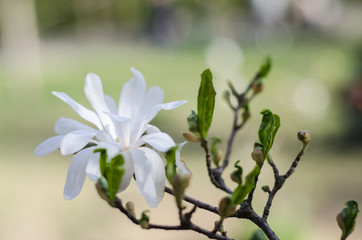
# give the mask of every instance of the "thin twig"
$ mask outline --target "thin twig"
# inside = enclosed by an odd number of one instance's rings
[[[195,199],[186,195],[185,194],[184,199],[185,201],[190,203],[199,208],[202,209],[218,214],[219,214],[218,208],[208,204]],[[173,195],[174,195],[174,191],[171,188],[165,187],[165,192],[170,194]]]
[[[173,230],[191,230],[202,234],[212,239],[223,240],[231,240],[233,239],[226,237],[228,236],[223,236],[204,229],[192,223],[189,218],[189,220],[188,224],[174,225],[166,225],[152,224],[148,224],[147,230],[148,229],[152,229]],[[128,217],[134,224],[139,225],[141,225],[140,224],[136,217],[125,208],[123,207],[122,202],[119,198],[116,197],[113,203],[112,207],[114,207],[118,209]]]
[[[304,153],[305,152],[301,150],[291,165],[288,171],[283,175],[279,175],[279,172],[276,166],[272,160],[268,163],[272,166],[275,178],[275,180],[274,185],[272,190],[269,194],[267,202],[264,208],[263,217],[266,221],[269,215],[273,200],[278,191],[281,189],[285,182],[287,178],[289,178],[294,172],[300,160]]]

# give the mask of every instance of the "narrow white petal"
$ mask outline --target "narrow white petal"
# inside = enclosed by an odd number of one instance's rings
[[[112,158],[121,152],[121,145],[118,143],[113,143],[101,142],[97,142],[97,146],[94,148],[103,148],[107,150],[107,154],[109,158]]]
[[[184,161],[182,160],[181,153],[180,154],[182,147],[188,142],[186,141],[180,144],[179,145],[177,149],[176,154],[175,160],[176,166],[179,171],[185,175],[191,175],[191,173],[187,167]]]
[[[91,179],[93,181],[97,181],[101,176],[99,161],[100,154],[98,153],[94,153],[90,155],[90,158],[87,164],[86,169],[86,173],[90,180]],[[93,147],[94,150],[97,147]]]
[[[106,104],[111,113],[116,115],[118,114],[118,110],[115,100],[110,96],[106,94],[104,96]]]
[[[130,144],[130,135],[131,119],[119,116],[111,113],[107,113],[111,118],[113,122],[115,127],[116,133],[118,140],[122,145],[122,149],[127,149]]]
[[[76,130],[87,130],[94,129],[84,124],[72,119],[62,117],[56,122],[54,131],[59,135],[64,135]]]
[[[134,73],[134,77],[129,81],[125,83],[120,96],[119,103],[119,112],[118,110],[119,115],[123,117],[127,117],[133,119],[139,111],[143,102],[144,97],[146,93],[146,86],[144,78],[140,72],[132,68],[132,72]]]
[[[158,87],[151,87],[147,92],[143,101],[142,108],[145,110],[159,104],[162,104],[164,97],[164,93],[162,89]]]
[[[134,164],[132,156],[130,152],[128,151],[124,151],[123,154],[125,162],[125,173],[122,179],[122,181],[119,189],[118,192],[124,191],[129,185],[132,179],[134,172]]]
[[[161,130],[155,126],[148,124],[146,126],[146,132],[149,134],[160,132],[161,132]]]
[[[80,192],[84,184],[86,174],[85,170],[89,159],[93,151],[93,148],[89,148],[84,150],[83,150],[74,155],[74,156],[71,161],[69,166],[63,195],[65,200],[70,200],[76,197]]]
[[[149,206],[153,208],[157,206],[162,199],[164,193],[165,181],[165,170],[163,162],[159,155],[154,151],[148,148],[142,147],[131,151],[134,163],[134,167],[138,191],[144,196]]]
[[[163,104],[158,104],[148,109],[139,117],[138,116],[136,120],[133,124],[131,128],[132,128],[131,135],[134,139],[139,139],[147,128],[147,124],[156,116],[159,111],[163,109],[166,110],[170,110],[178,107],[187,102],[188,101],[174,101],[176,102],[172,102]]]
[[[64,136],[62,135],[58,136],[55,136],[48,139],[43,142],[37,146],[37,147],[34,151],[34,155],[39,156],[44,156],[49,154],[53,152],[58,149],[59,149],[60,145],[61,142]]]
[[[89,73],[86,78],[86,82],[85,84],[84,91],[86,95],[88,100],[91,104],[101,120],[103,126],[107,131],[113,138],[116,138],[116,135],[113,123],[111,119],[106,113],[106,112],[110,112],[105,100],[102,84],[100,79],[99,76],[93,73]]]
[[[81,105],[79,104],[66,94],[62,92],[56,92],[54,91],[51,93],[66,103],[83,118],[88,121],[94,124],[100,129],[102,129],[102,125],[96,113],[92,111],[87,109]]]
[[[97,134],[97,130],[77,130],[72,132],[65,135],[60,144],[60,148],[62,155],[67,155],[72,154],[80,150],[85,147],[96,134]]]
[[[137,143],[136,146],[138,147],[146,143],[150,145],[155,149],[162,152],[166,152],[167,151],[172,147],[176,145],[172,138],[167,134],[163,132],[157,132],[159,133],[155,133],[144,135],[143,135]]]

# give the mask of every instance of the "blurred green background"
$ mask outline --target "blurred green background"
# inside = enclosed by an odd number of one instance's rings
[[[205,239],[196,233],[188,232],[145,231],[132,224],[121,214],[99,198],[91,181],[87,181],[80,195],[72,201],[63,200],[62,193],[70,157],[61,157],[59,151],[43,158],[34,157],[32,152],[39,143],[54,135],[53,127],[57,119],[62,116],[80,120],[79,116],[65,104],[51,94],[52,90],[65,92],[86,107],[90,107],[83,93],[84,79],[88,72],[97,73],[102,78],[105,92],[118,99],[123,84],[131,78],[130,66],[140,70],[145,76],[148,87],[155,85],[165,89],[165,101],[188,100],[187,104],[171,112],[162,111],[153,122],[179,142],[183,141],[180,132],[187,130],[186,119],[191,110],[195,108],[200,73],[207,67],[213,72],[217,98],[215,116],[210,135],[227,139],[231,126],[231,113],[221,97],[229,78],[239,90],[244,88],[258,68],[264,57],[270,55],[273,61],[272,71],[265,83],[264,92],[256,97],[251,106],[252,118],[237,138],[232,160],[240,160],[246,172],[251,168],[253,163],[250,157],[253,143],[256,139],[261,109],[268,108],[281,116],[282,124],[272,151],[273,157],[282,172],[288,168],[298,152],[300,145],[296,138],[297,130],[308,129],[312,132],[312,143],[296,172],[288,181],[275,199],[269,219],[271,225],[281,239],[339,239],[340,232],[334,217],[343,207],[345,201],[353,199],[362,205],[362,41],[362,5],[360,1],[324,0],[253,0],[249,1],[173,0],[72,0],[0,0],[0,170],[0,239],[10,240],[21,239],[171,239]],[[212,187],[208,180],[201,149],[196,144],[187,144],[183,156],[193,174],[189,195],[215,205],[224,194]],[[151,221],[157,223],[177,223],[177,212],[172,198],[166,195],[159,208],[151,211]],[[245,221],[227,220],[225,228],[236,239],[248,239],[255,226]],[[135,201],[138,214],[148,207],[133,185],[119,196],[125,201]],[[194,219],[206,228],[212,229],[215,216],[199,210]],[[260,214],[266,201],[266,194],[257,189],[255,208]],[[273,183],[272,172],[266,165],[259,186]],[[362,234],[362,224],[360,216],[357,220],[356,232],[348,239],[359,239]]]

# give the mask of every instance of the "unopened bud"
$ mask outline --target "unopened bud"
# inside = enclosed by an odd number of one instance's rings
[[[262,92],[262,91],[264,87],[264,86],[262,82],[253,82],[251,87],[252,87],[253,90],[255,94],[257,94],[261,92]]]
[[[236,205],[232,203],[232,199],[230,195],[228,196],[223,198],[219,203],[219,213],[222,218],[224,218],[234,213],[235,209],[236,209]]]
[[[141,219],[140,218],[139,223],[141,227],[141,228],[146,229],[150,228],[149,227],[149,218],[146,213],[149,211],[147,210],[146,210],[142,212]]]
[[[304,131],[299,131],[297,135],[298,139],[303,143],[303,146],[301,151],[304,152],[304,151],[310,142],[311,140],[310,132],[307,130],[302,130]]]
[[[261,167],[263,165],[264,161],[263,154],[261,149],[254,149],[254,150],[251,154],[252,159],[257,163],[257,165]]]
[[[190,132],[183,132],[182,135],[187,141],[192,142],[199,142],[200,140],[196,135]]]
[[[233,171],[230,175],[231,180],[239,185],[243,184],[242,183],[242,179],[240,175],[236,169],[235,171]]]
[[[101,198],[109,203],[110,203],[110,200],[108,188],[108,183],[106,179],[107,178],[101,177],[97,180],[96,187],[98,193]]]
[[[134,216],[136,216],[135,211],[135,207],[134,203],[129,201],[129,202],[126,203],[126,209]]]
[[[268,185],[264,185],[263,187],[262,185],[262,190],[265,192],[269,193],[270,191],[270,187]]]
[[[196,111],[192,111],[192,112],[188,117],[187,119],[188,123],[189,131],[192,132],[198,133],[199,131],[198,121],[198,117],[196,113],[194,112]]]
[[[214,162],[217,166],[218,164],[222,158],[223,154],[223,151],[220,149],[218,149],[215,156],[214,157]]]
[[[304,143],[302,144],[309,144],[309,143],[311,139],[310,132],[307,130],[301,130],[303,131],[299,131],[297,135],[298,139]]]
[[[186,188],[189,186],[190,179],[190,175],[186,175],[178,173],[176,173],[172,179],[171,183],[174,190],[174,195],[178,208],[182,208],[182,200],[183,200]]]
[[[242,119],[243,121],[247,121],[251,116],[251,115],[249,110],[245,110],[242,114]]]

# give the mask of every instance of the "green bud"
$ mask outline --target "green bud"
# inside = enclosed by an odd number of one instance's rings
[[[311,140],[310,132],[307,130],[301,130],[303,131],[299,131],[297,135],[298,139],[303,143],[302,151],[304,151],[309,144]]]
[[[126,209],[134,216],[136,216],[135,211],[135,204],[132,202],[130,201],[126,203]]]
[[[101,177],[97,180],[96,187],[98,193],[101,198],[109,203],[110,203],[110,198],[108,188],[108,184],[107,180],[103,177]]]
[[[171,183],[174,190],[174,195],[178,208],[183,208],[182,205],[182,200],[183,200],[186,188],[189,186],[191,176],[178,173],[176,173],[172,179]]]
[[[251,237],[250,240],[267,240],[267,239],[262,230],[259,229],[255,231]]]
[[[241,167],[237,164],[241,161],[239,159],[234,165],[234,166],[236,169],[230,174],[231,180],[235,182],[239,185],[243,184],[242,183],[242,175],[243,171],[242,167]]]
[[[197,113],[196,115],[195,111],[191,111],[193,112],[189,115],[187,119],[188,123],[189,131],[195,133],[199,133],[198,118]]]
[[[251,111],[247,110],[243,112],[242,115],[242,119],[243,121],[247,121],[251,116],[250,112]]]
[[[236,208],[236,205],[232,203],[232,197],[233,196],[229,195],[225,197],[219,202],[219,215],[222,217],[220,218],[224,218],[234,213]]]
[[[265,185],[261,187],[263,191],[269,193],[270,191],[270,187],[267,185]]]
[[[183,132],[182,135],[187,141],[191,142],[195,142],[195,143],[200,141],[199,137],[198,137],[194,134],[190,132]]]
[[[146,210],[142,212],[141,219],[140,218],[139,223],[141,227],[141,228],[146,229],[150,228],[149,227],[149,218],[146,213],[150,211]]]
[[[252,159],[257,163],[257,165],[261,167],[263,165],[264,161],[262,150],[258,148],[256,148],[251,154]]]
[[[213,137],[211,140],[211,151],[210,149],[211,156],[213,161],[216,166],[219,166],[219,163],[222,158],[223,154],[222,150],[221,150],[216,147],[217,145],[217,144],[221,143],[221,139],[217,138],[218,137]]]
[[[262,81],[256,81],[258,82],[253,82],[251,86],[251,87],[253,90],[255,94],[257,94],[263,91],[264,87],[264,83],[263,85]]]
[[[345,203],[346,207],[337,215],[336,219],[339,226],[342,231],[341,240],[345,240],[353,231],[355,227],[355,224],[357,216],[359,212],[358,206],[357,202],[353,201],[349,201]]]

